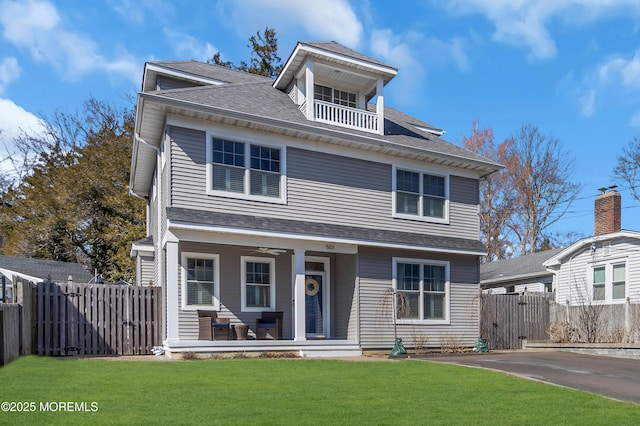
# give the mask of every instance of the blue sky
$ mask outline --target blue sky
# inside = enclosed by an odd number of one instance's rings
[[[445,139],[460,144],[463,136],[470,134],[473,121],[478,119],[481,127],[492,127],[497,143],[517,131],[523,123],[534,123],[543,133],[555,136],[576,159],[575,181],[584,185],[580,198],[555,228],[559,231],[574,231],[583,237],[593,234],[593,203],[599,187],[613,185],[612,170],[622,149],[634,136],[640,136],[640,0],[430,0],[407,2],[380,0],[253,0],[231,1],[108,0],[101,1],[29,0],[12,1],[0,0],[0,137],[0,149],[10,149],[10,140],[19,127],[38,131],[37,117],[50,116],[56,111],[74,112],[90,95],[122,106],[140,87],[144,62],[155,60],[209,59],[218,50],[224,59],[236,62],[249,57],[248,37],[268,26],[276,30],[281,58],[285,61],[297,41],[336,41],[399,68],[399,74],[385,89],[386,103],[446,130]],[[640,205],[623,186],[622,227],[640,231]]]

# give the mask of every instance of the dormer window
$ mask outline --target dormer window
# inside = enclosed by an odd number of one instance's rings
[[[327,86],[319,85],[315,84],[314,87],[314,99],[334,103],[336,104],[353,108],[356,108],[357,102],[357,94],[333,88]]]

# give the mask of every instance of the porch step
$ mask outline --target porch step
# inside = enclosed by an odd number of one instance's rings
[[[243,341],[233,340],[217,340],[213,341],[195,340],[179,340],[175,341],[164,341],[164,351],[170,355],[190,352],[197,353],[267,352],[291,352],[299,354],[299,356],[312,358],[321,357],[339,357],[362,356],[362,350],[357,341],[341,340],[311,340],[305,341],[283,340],[247,340]]]

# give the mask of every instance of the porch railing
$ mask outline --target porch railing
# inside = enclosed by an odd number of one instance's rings
[[[315,120],[319,122],[324,122],[330,124],[336,124],[358,130],[362,130],[377,133],[379,128],[379,122],[377,113],[373,113],[368,111],[344,106],[329,102],[321,101],[316,99],[314,102],[314,112]]]

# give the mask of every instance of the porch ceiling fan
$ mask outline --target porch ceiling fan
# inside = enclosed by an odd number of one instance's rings
[[[288,250],[282,249],[278,249],[266,247],[257,247],[256,249],[252,251],[252,254],[266,254],[270,255],[277,256],[282,253],[284,253]]]

